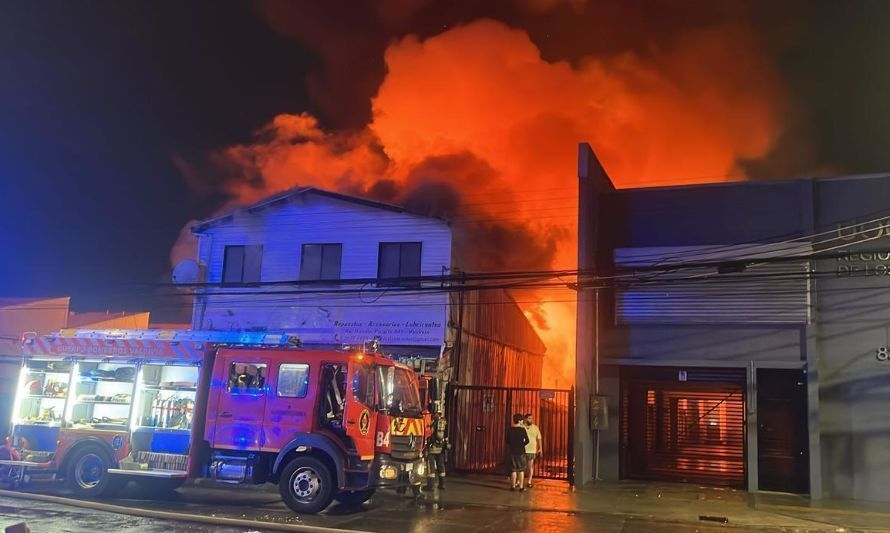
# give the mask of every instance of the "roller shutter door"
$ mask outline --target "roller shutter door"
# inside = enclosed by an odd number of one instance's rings
[[[703,483],[726,486],[743,487],[745,483],[745,369],[646,367],[624,367],[621,373],[621,439],[622,473],[625,478]],[[685,381],[680,381],[680,371],[685,372]]]

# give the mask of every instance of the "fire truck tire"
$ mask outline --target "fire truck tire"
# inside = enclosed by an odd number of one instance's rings
[[[296,513],[315,514],[325,509],[331,502],[334,496],[335,488],[334,478],[328,467],[320,459],[309,456],[298,456],[290,461],[282,471],[279,482],[280,493],[286,505]]]
[[[365,489],[367,490],[347,491],[342,491],[335,494],[334,499],[340,503],[349,506],[356,506],[365,502],[371,498],[375,492],[375,489]]]
[[[84,497],[98,497],[110,491],[112,494],[126,486],[127,479],[119,476],[112,476],[106,471],[113,465],[112,460],[104,449],[95,445],[86,445],[75,450],[69,458],[67,476],[68,484],[76,495]]]

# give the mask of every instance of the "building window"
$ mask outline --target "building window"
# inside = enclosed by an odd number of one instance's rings
[[[317,280],[339,280],[341,275],[342,244],[304,244],[302,247],[301,257],[300,280],[308,281]]]
[[[421,274],[421,242],[404,242],[402,243],[379,243],[378,279],[385,283],[406,286],[420,286],[419,279],[406,282],[400,280],[411,278],[419,278]]]
[[[234,362],[230,364],[229,376],[227,382],[227,391],[232,394],[246,394],[255,395],[262,394],[265,386],[266,370],[266,364],[258,363],[250,363]]]
[[[304,398],[307,394],[309,379],[309,364],[281,364],[279,368],[278,377],[277,396],[281,397]]]
[[[263,245],[231,245],[224,248],[224,252],[223,275],[222,279],[223,283],[255,283],[260,281]]]

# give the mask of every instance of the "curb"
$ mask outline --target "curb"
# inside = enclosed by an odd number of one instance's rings
[[[555,512],[573,514],[587,514],[617,516],[641,519],[652,519],[681,524],[689,525],[693,524],[704,525],[708,523],[702,520],[698,514],[694,517],[666,516],[660,514],[633,512],[624,512],[612,510],[601,510],[570,508],[554,508],[518,503],[484,503],[451,499],[428,499],[427,504],[456,505],[505,510],[505,509],[535,513],[542,513]],[[729,515],[727,524],[736,527],[758,528],[764,530],[783,531],[790,527],[800,527],[800,525],[791,526],[776,524],[765,524],[747,520],[740,520],[736,517]],[[815,523],[819,524],[818,531],[835,531],[840,527],[851,529],[861,529],[854,526],[843,526],[810,518],[782,515],[799,522]],[[760,507],[759,510],[765,513],[778,514],[779,510],[788,511],[793,508],[800,512],[800,508],[786,507],[777,505],[775,510]],[[873,513],[882,517],[885,513]],[[881,529],[876,531],[890,531],[890,529]]]
[[[117,505],[41,494],[21,492],[0,489],[0,496],[53,503],[93,510],[180,522],[190,522],[211,525],[249,528],[253,529],[259,527],[265,530],[293,532],[318,533],[371,533],[358,530],[347,530],[343,529],[304,525],[221,517],[212,517],[194,514],[186,514]]]

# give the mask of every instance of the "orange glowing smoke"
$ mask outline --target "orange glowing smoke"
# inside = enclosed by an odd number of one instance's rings
[[[366,128],[352,132],[327,132],[309,114],[277,116],[251,144],[234,146],[216,155],[218,163],[238,169],[239,178],[230,182],[230,191],[243,203],[299,184],[351,191],[372,191],[381,179],[410,190],[427,179],[445,180],[462,196],[456,230],[505,225],[513,230],[515,255],[506,265],[480,256],[467,262],[482,267],[574,268],[576,264],[576,158],[578,141],[589,141],[618,187],[708,182],[742,178],[736,161],[765,155],[779,134],[782,94],[776,73],[764,59],[755,39],[742,26],[687,33],[642,58],[630,53],[588,58],[578,64],[545,61],[527,33],[490,20],[479,20],[422,41],[412,35],[390,45],[385,54],[387,74],[372,102],[373,118]],[[516,295],[523,305],[549,349],[544,385],[573,383],[575,311],[573,291],[549,290]]]

